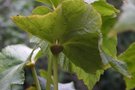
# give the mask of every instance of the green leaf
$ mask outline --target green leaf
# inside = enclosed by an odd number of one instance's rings
[[[1,62],[0,67],[0,72],[2,72],[9,68],[10,67],[14,66],[13,65],[22,63],[23,62],[19,60],[15,60],[14,58],[8,56],[8,57],[1,53],[0,54],[0,64]],[[3,61],[4,59],[5,61],[6,62]],[[10,62],[10,63],[9,64],[9,62]]]
[[[114,30],[117,30],[114,32],[122,32],[126,30],[135,30],[135,19],[134,21],[135,15],[135,1],[133,0],[128,0],[127,3],[125,3],[123,7],[123,11],[120,17],[119,18],[119,19],[115,27],[114,26]]]
[[[32,12],[32,14],[33,14],[37,15],[35,14],[39,15],[43,15],[48,13],[52,10],[47,7],[43,6],[39,6],[35,8]]]
[[[24,74],[23,67],[25,63],[23,63],[21,64],[15,65],[12,67],[1,73],[0,74],[0,88],[3,90],[23,90],[24,78],[25,80]]]
[[[102,50],[103,48],[104,52],[111,56],[115,58],[117,54],[117,48],[116,50],[117,42],[117,35],[115,35],[112,37],[111,37],[108,35],[109,33],[112,29],[116,21],[116,18],[112,16],[105,16],[103,17],[102,18],[102,24],[103,22],[102,26],[101,31],[103,35],[102,37],[103,39],[102,46]]]
[[[132,44],[131,44],[127,50],[118,57],[119,59],[125,61],[126,62],[128,66],[128,70],[129,70],[132,76],[131,79],[127,78],[125,78],[127,87],[127,90],[131,90],[131,89],[135,88],[135,83],[134,85],[135,81],[135,67],[134,69],[135,63],[135,54],[134,56],[135,52],[135,43],[134,43]]]
[[[45,4],[46,5],[51,6],[54,7],[52,6],[57,7],[59,5],[62,0],[36,0],[37,1]]]
[[[62,0],[51,0],[55,7],[57,7],[60,3]]]
[[[99,1],[94,1],[96,2],[92,3],[92,6],[101,14],[102,18],[102,22],[101,35],[100,37],[101,41],[101,47],[106,54],[110,55],[110,56],[115,58],[117,53],[116,47],[117,45],[117,35],[115,35],[112,37],[109,36],[109,33],[112,29],[116,21],[117,20],[116,15],[118,11],[117,9],[108,3],[107,4],[106,0],[97,0]],[[103,61],[104,63],[104,60]]]
[[[101,24],[101,20],[98,14],[90,5],[86,4],[81,0],[80,0],[77,2],[70,0],[66,1],[61,5],[63,6],[58,8],[53,12],[49,13],[45,15],[34,15],[26,17],[20,16],[18,16],[12,17],[13,21],[21,28],[26,31],[33,34],[34,35],[46,40],[52,43],[57,39],[61,42],[66,40],[60,40],[62,39],[66,39],[67,41],[68,37],[70,39],[71,34],[75,36],[76,33],[81,33],[83,34],[99,30]],[[61,9],[63,9],[62,11],[61,13]],[[82,6],[79,8],[77,7]],[[92,21],[94,22],[89,22]],[[97,23],[94,23],[95,22]]]
[[[40,70],[40,76],[44,78],[45,79],[47,79],[48,75],[47,71],[43,70]],[[51,84],[53,84],[53,80],[51,78]]]
[[[78,36],[71,39],[73,40],[71,40],[66,44],[64,46],[65,50],[64,48],[64,53],[69,59],[70,60],[76,65],[83,69],[84,71],[88,73],[89,71],[89,73],[94,72],[98,69],[101,69],[102,67],[102,62],[100,56],[100,54],[98,48],[98,35],[96,33],[92,33],[90,34],[86,34],[83,36]]]
[[[87,73],[82,69],[78,67],[73,64],[72,65],[72,70],[71,68],[72,72],[76,73],[79,79],[84,81],[84,84],[87,85],[88,89],[88,90],[92,90],[97,81],[99,81],[101,74],[103,74],[104,70],[100,70],[96,71],[97,72],[93,74]]]
[[[121,61],[118,59],[110,56],[102,51],[101,54],[102,59],[103,59],[105,64],[108,64],[116,70],[125,76],[129,78],[131,77],[131,74],[128,72],[126,63],[122,61]]]
[[[47,6],[52,8],[52,5],[51,0],[37,0],[35,1],[40,2],[46,5]]]
[[[110,66],[112,67],[125,76],[130,77],[131,77],[131,76],[128,71],[125,63],[117,59],[117,55],[116,57],[117,53],[116,47],[117,45],[117,35],[115,35],[112,37],[111,37],[108,35],[111,30],[113,27],[116,21],[116,17],[114,17],[111,15],[109,16],[103,16],[102,18],[102,22],[103,24],[101,29],[102,29],[101,31],[103,35],[102,37],[101,35],[101,40],[99,44],[100,52],[102,59],[103,63],[107,66],[107,69],[109,65]]]
[[[24,45],[12,45],[10,46],[6,46],[8,47],[4,48],[0,54],[0,64],[1,62],[0,68],[0,72],[2,72],[10,67],[14,66],[15,65],[21,64],[22,63],[27,59],[29,54],[31,53],[32,49],[29,48]],[[27,50],[24,50],[25,49]]]
[[[110,4],[103,0],[98,0],[100,1],[94,1],[96,2],[92,3],[92,6],[103,16],[115,15],[115,14],[119,12],[117,9]]]
[[[33,50],[24,45],[12,45],[10,46],[6,46],[8,47],[4,48],[0,54],[0,64],[1,62],[0,69],[0,88],[3,90],[23,90],[23,85],[25,77],[24,76],[24,70],[23,70],[25,63],[26,65],[26,60],[27,60],[32,51]],[[32,58],[34,58],[36,54],[38,52],[35,52],[35,54],[33,54]]]
[[[56,41],[54,40],[58,40],[60,44],[64,47],[64,53],[74,64],[83,69],[87,72],[94,72],[98,69],[102,67],[102,62],[99,54],[98,45],[99,32],[101,25],[101,18],[100,16],[91,5],[87,4],[82,0],[66,0],[64,1],[63,1],[62,5],[57,8],[56,8],[54,12],[51,12],[45,15],[34,15],[25,17],[23,16],[18,16],[12,17],[13,21],[21,28],[26,31],[42,39],[47,41],[52,44]],[[89,68],[92,67],[94,68]]]

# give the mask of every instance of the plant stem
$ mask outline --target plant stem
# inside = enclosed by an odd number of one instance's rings
[[[48,72],[47,79],[46,90],[50,90],[51,82],[52,69],[52,56],[50,52],[48,60]]]
[[[54,81],[54,90],[58,90],[58,55],[53,55],[53,69]]]
[[[32,67],[31,68],[33,77],[36,84],[36,86],[37,90],[41,90],[40,84],[38,78],[36,71],[34,66]]]

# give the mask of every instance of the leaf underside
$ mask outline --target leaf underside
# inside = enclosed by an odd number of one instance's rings
[[[89,72],[94,72],[102,67],[102,63],[99,52],[98,48],[98,44],[99,32],[101,25],[101,18],[98,13],[94,10],[91,5],[85,3],[81,0],[66,0],[54,11],[44,15],[40,15],[22,16],[16,16],[12,17],[12,20],[22,29],[36,36],[53,44],[56,41],[54,40],[59,40],[59,43],[63,45],[64,49],[64,54],[76,65],[82,68],[84,71]],[[90,66],[94,66],[93,67],[91,70]]]

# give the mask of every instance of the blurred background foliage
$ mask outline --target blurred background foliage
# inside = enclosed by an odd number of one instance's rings
[[[34,1],[33,3],[34,0],[0,0],[0,49],[1,49],[6,46],[12,44],[22,43],[26,43],[28,42],[28,38],[26,34],[21,30],[18,29],[15,25],[16,24],[13,24],[10,18],[11,16],[20,14],[25,15],[26,15],[30,14],[32,9],[33,9],[34,5]]]
[[[8,45],[14,44],[18,44],[23,43],[29,45],[29,42],[28,37],[25,32],[24,32],[18,28],[16,26],[11,20],[10,17],[14,15],[29,15],[34,7],[40,3],[34,2],[34,0],[0,0],[0,50],[4,47]],[[126,84],[125,86],[125,82],[121,74],[118,73],[112,69],[109,69],[105,71],[104,75],[102,75],[100,80],[95,86],[93,90],[125,90]],[[129,44],[130,44],[135,41],[135,33],[130,31],[126,32],[118,34],[118,47],[117,45],[118,54],[122,53],[122,52],[128,48]],[[62,79],[60,81],[64,83],[67,82],[74,81],[76,86],[77,90],[87,90],[87,89],[83,83],[83,82],[77,79],[76,75],[72,75],[67,72],[61,72],[60,78]],[[41,58],[37,63],[37,68],[41,69],[46,69],[46,66],[48,66],[44,64],[48,63],[43,60],[47,58]],[[119,10],[122,5],[122,0],[106,0],[111,4],[113,4]],[[27,74],[29,73],[29,70],[26,70],[27,73],[25,74],[29,77],[26,77],[27,79],[26,84],[25,82],[25,87],[28,87],[33,84],[32,81],[32,79],[30,77],[31,75]],[[29,82],[30,80],[31,82],[31,83]]]

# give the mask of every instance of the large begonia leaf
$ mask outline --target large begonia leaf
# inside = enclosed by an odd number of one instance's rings
[[[84,84],[87,85],[88,89],[88,90],[92,90],[94,86],[96,83],[97,82],[99,81],[101,74],[103,74],[104,70],[97,70],[96,73],[90,74],[91,73],[87,73],[82,69],[78,67],[73,64],[72,63],[72,67],[71,68],[72,72],[76,73],[79,79],[84,81]]]
[[[10,46],[9,46],[3,49],[1,53],[0,54],[0,64],[1,62],[0,69],[0,88],[3,90],[23,90],[23,85],[25,77],[24,76],[24,65],[26,64],[26,60],[27,60],[32,51],[33,50],[24,45],[12,45]],[[34,52],[36,53],[32,55],[36,55],[37,52]],[[32,56],[33,58],[36,56]]]
[[[127,90],[131,90],[131,89],[135,88],[135,83],[134,85],[135,81],[135,67],[134,69],[135,63],[135,43],[134,43],[130,45],[129,48],[118,57],[119,59],[125,61],[127,63],[128,69],[130,72],[132,76],[131,79],[127,78],[125,78],[126,82]]]
[[[64,54],[62,54],[60,60],[60,64],[62,64],[61,67],[63,70],[68,71],[69,71],[69,72],[74,74],[74,72],[77,76],[79,80],[83,80],[85,85],[88,87],[88,90],[92,90],[97,81],[99,81],[101,74],[103,74],[104,70],[102,69],[98,70],[94,73],[88,73],[86,72],[81,68],[77,66],[70,61],[68,59]]]
[[[12,17],[13,21],[22,29],[40,38],[48,41],[48,42],[53,44],[56,41],[54,40],[58,40],[60,44],[64,47],[64,54],[76,65],[82,68],[84,71],[89,72],[94,72],[98,69],[101,68],[102,65],[98,48],[98,41],[99,35],[98,31],[100,30],[101,24],[101,18],[98,13],[94,10],[91,5],[87,4],[82,0],[66,0],[57,8],[56,8],[54,12],[51,12],[45,15],[41,15],[23,16],[16,16]]]

